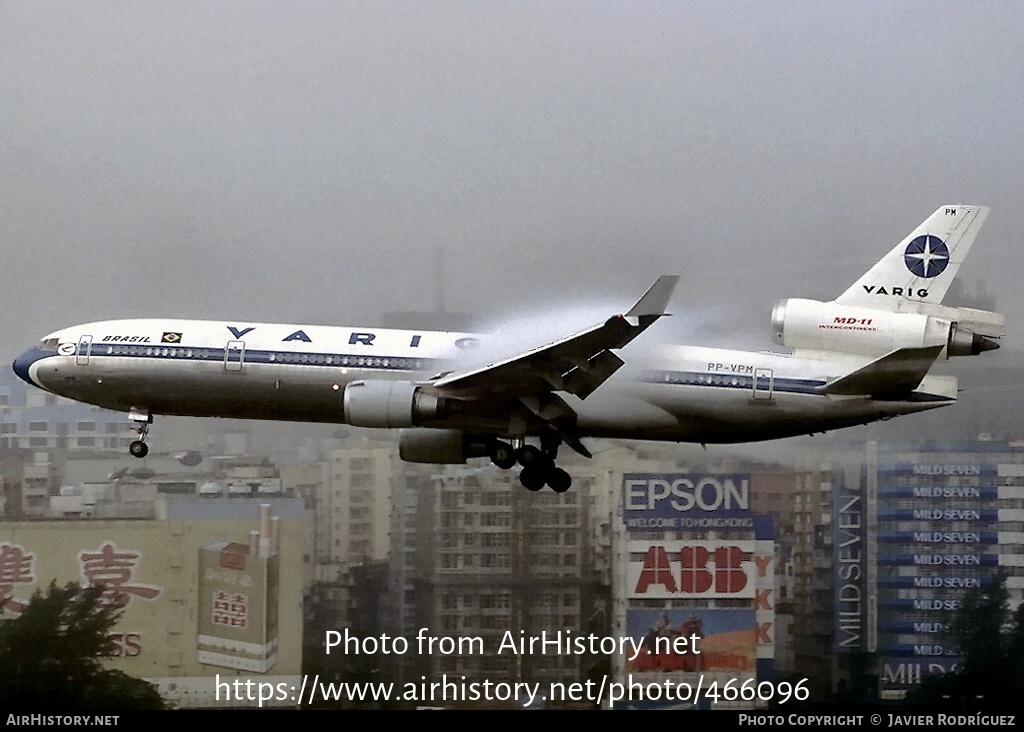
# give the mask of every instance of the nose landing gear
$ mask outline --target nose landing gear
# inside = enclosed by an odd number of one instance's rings
[[[129,447],[129,453],[136,458],[145,458],[148,454],[149,448],[145,441],[149,431],[149,426],[153,423],[153,418],[149,411],[135,408],[132,408],[129,413],[129,419],[137,424],[136,431],[139,435],[140,439],[133,441]]]

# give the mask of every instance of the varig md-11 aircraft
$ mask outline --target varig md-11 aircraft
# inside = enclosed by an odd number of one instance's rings
[[[484,456],[504,470],[521,464],[520,482],[529,489],[568,490],[570,475],[554,463],[561,444],[589,457],[584,440],[591,437],[709,443],[767,440],[867,423],[954,403],[958,391],[955,378],[927,373],[939,357],[974,355],[999,347],[990,339],[1004,336],[1004,316],[984,311],[940,305],[989,210],[983,206],[949,205],[939,209],[833,302],[787,299],[776,304],[771,319],[775,342],[795,350],[792,354],[748,352],[689,346],[668,346],[626,362],[617,353],[664,314],[678,277],[662,276],[630,310],[580,332],[483,367],[465,368],[466,348],[481,341],[473,334],[238,322],[143,319],[97,322],[60,329],[14,360],[14,370],[25,381],[59,395],[129,414],[140,436],[129,448],[132,456],[145,457],[149,427],[157,414],[341,423],[370,428],[401,428],[400,457],[412,462],[459,463]]]

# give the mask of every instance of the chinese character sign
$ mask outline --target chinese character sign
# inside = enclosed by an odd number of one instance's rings
[[[79,553],[80,572],[89,585],[106,587],[103,596],[105,601],[118,607],[126,607],[133,597],[154,601],[161,593],[161,589],[155,586],[134,582],[134,575],[141,556],[140,552],[119,550],[113,542],[106,541],[96,550],[84,550]]]
[[[248,598],[245,594],[216,591],[213,597],[212,622],[216,625],[245,629],[247,622]]]
[[[37,581],[34,570],[35,555],[27,551],[25,547],[19,544],[4,542],[0,544],[0,609],[9,610],[19,614],[27,610],[27,601],[18,599],[13,596],[15,585],[34,585]]]

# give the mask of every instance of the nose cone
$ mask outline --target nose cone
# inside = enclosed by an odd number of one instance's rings
[[[55,355],[51,352],[45,351],[39,348],[31,348],[20,355],[15,359],[12,365],[13,369],[17,376],[26,382],[34,386],[41,387],[38,383],[33,380],[30,374],[30,369],[33,364],[45,357]]]

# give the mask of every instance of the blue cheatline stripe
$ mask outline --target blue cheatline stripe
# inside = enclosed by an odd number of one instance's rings
[[[244,363],[273,364],[278,365],[332,368],[353,368],[401,371],[421,371],[433,369],[440,363],[440,359],[356,354],[316,353],[285,351],[248,350],[244,351]],[[89,358],[120,358],[198,361],[222,363],[225,359],[225,348],[201,347],[168,344],[122,345],[94,343]]]
[[[736,389],[752,391],[754,379],[750,376],[728,375],[707,372],[667,371],[648,371],[641,379],[643,382]],[[818,379],[800,379],[775,376],[771,382],[766,378],[758,380],[766,386],[771,383],[773,392],[819,394],[818,388],[824,386],[826,381]]]
[[[683,386],[726,388],[753,391],[753,376],[726,375],[708,372],[668,371],[647,371],[640,379],[644,383],[671,384]],[[828,382],[820,379],[802,379],[775,376],[771,382],[771,392],[797,393],[813,395],[821,395],[820,389]],[[920,392],[913,392],[903,401],[920,402],[951,402],[955,400],[948,397]],[[758,380],[767,387],[768,379]]]

